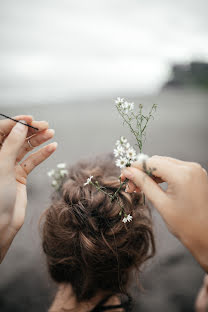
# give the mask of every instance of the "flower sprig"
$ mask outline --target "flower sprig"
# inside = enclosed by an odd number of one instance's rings
[[[149,122],[152,117],[153,119],[153,113],[156,109],[157,105],[153,104],[148,114],[146,116],[143,112],[143,105],[140,104],[137,111],[135,111],[135,106],[133,102],[128,102],[123,99],[118,97],[115,101],[116,107],[123,120],[123,123],[128,125],[132,133],[136,139],[136,144],[139,148],[139,152],[137,155],[136,151],[130,144],[124,136],[121,136],[119,140],[116,141],[116,146],[114,150],[114,155],[116,159],[115,164],[120,168],[130,167],[133,162],[136,161],[142,163],[144,172],[145,171],[150,177],[155,169],[156,168],[147,168],[146,162],[149,158],[148,155],[142,153],[143,144],[146,138],[146,129]],[[121,208],[119,215],[122,216],[122,223],[131,222],[133,218],[131,214],[126,213],[124,208],[120,203],[118,195],[121,190],[128,182],[128,178],[122,183],[120,178],[120,185],[114,194],[106,192],[105,187],[99,185],[98,181],[92,182],[93,176],[91,176],[84,185],[85,186],[89,184],[93,185],[98,191],[102,192],[109,197],[112,201],[116,200]],[[145,205],[145,198],[143,194],[143,202]]]
[[[51,185],[51,186],[55,188],[55,189],[57,192],[60,188],[62,184],[63,178],[67,176],[68,174],[68,170],[66,168],[66,164],[64,163],[58,163],[56,169],[51,170],[47,173],[49,177],[53,179]]]
[[[146,115],[144,114],[143,109],[143,105],[139,103],[138,110],[136,111],[134,110],[135,106],[134,107],[134,103],[130,103],[128,102],[123,98],[118,97],[115,101],[115,104],[118,112],[122,118],[124,124],[127,124],[130,130],[134,136],[136,140],[136,144],[139,148],[140,153],[141,153],[143,148],[143,144],[146,138],[146,129],[149,122],[152,117],[153,119],[153,114],[156,110],[157,106],[156,104],[153,104],[148,114]]]

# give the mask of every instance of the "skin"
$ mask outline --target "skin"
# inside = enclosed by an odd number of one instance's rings
[[[204,279],[203,284],[198,294],[195,305],[195,311],[198,312],[207,312],[208,310],[208,275],[205,275]]]
[[[157,180],[156,181],[143,172],[143,164],[136,162],[131,167],[124,170],[122,176],[122,180],[129,179],[130,181],[128,185],[127,192],[143,192],[162,216],[170,232],[176,236],[190,251],[205,271],[208,272],[208,241],[207,237],[208,229],[208,179],[206,170],[201,167],[198,163],[186,162],[168,157],[154,156],[146,160],[147,167],[156,169],[153,173]],[[157,182],[167,182],[168,186],[166,192],[159,186]]]
[[[31,144],[35,147],[39,146],[53,138],[55,132],[51,129],[48,129],[48,123],[44,121],[33,121],[32,116],[23,115],[14,117],[14,118],[25,122],[39,129],[39,131],[32,129],[8,119],[2,120],[0,122],[0,143],[2,143],[0,151],[0,239],[0,263],[2,262],[14,238],[20,229],[24,222],[27,203],[27,178],[33,169],[48,158],[56,149],[57,145],[55,142],[41,148],[36,152],[31,154],[23,160],[27,153],[33,150],[29,145],[27,141],[29,136]]]
[[[77,302],[76,296],[74,294],[71,285],[67,284],[60,284],[59,288],[55,297],[54,301],[51,306],[49,310],[49,312],[57,312],[66,311],[70,308],[72,311],[83,312],[89,311],[93,309],[98,303],[101,300],[107,296],[107,294],[99,293],[94,297],[91,300],[87,301],[81,303]],[[109,298],[109,299],[104,305],[104,306],[113,305],[118,305],[121,303],[119,298],[117,296],[113,296]],[[125,311],[121,308],[117,308],[119,309],[108,310],[108,312],[121,312]]]

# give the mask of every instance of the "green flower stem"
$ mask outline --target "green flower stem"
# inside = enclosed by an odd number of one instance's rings
[[[98,183],[94,183],[91,181],[90,180],[90,184],[94,186],[97,190],[103,193],[111,198],[113,197],[113,195],[109,193],[108,194],[105,190],[104,192],[103,186],[102,188]]]
[[[117,195],[123,187],[125,185],[128,183],[128,179],[127,179],[122,183],[120,183],[120,185],[118,189],[116,191],[112,197],[112,200],[111,198],[112,202],[116,197],[117,199]]]

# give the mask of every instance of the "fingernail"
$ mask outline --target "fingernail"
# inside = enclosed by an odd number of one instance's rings
[[[57,142],[55,142],[51,144],[47,147],[48,152],[50,152],[54,151],[57,147],[58,146]]]
[[[20,122],[17,122],[17,124],[15,125],[14,129],[18,131],[21,131],[21,132],[25,130],[25,125],[23,125],[22,123],[27,124],[26,121],[23,120],[20,120]],[[20,122],[22,122],[21,124]]]
[[[48,131],[47,129],[47,134],[50,134],[52,137],[55,133],[55,130],[53,129],[49,129]]]

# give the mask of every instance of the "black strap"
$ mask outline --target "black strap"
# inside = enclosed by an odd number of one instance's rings
[[[132,297],[128,296],[128,301],[122,304],[115,305],[111,305],[105,306],[104,305],[110,298],[113,295],[110,295],[99,302],[94,309],[89,312],[99,312],[115,309],[122,308],[126,311],[128,311],[128,308],[131,302],[131,298]]]

